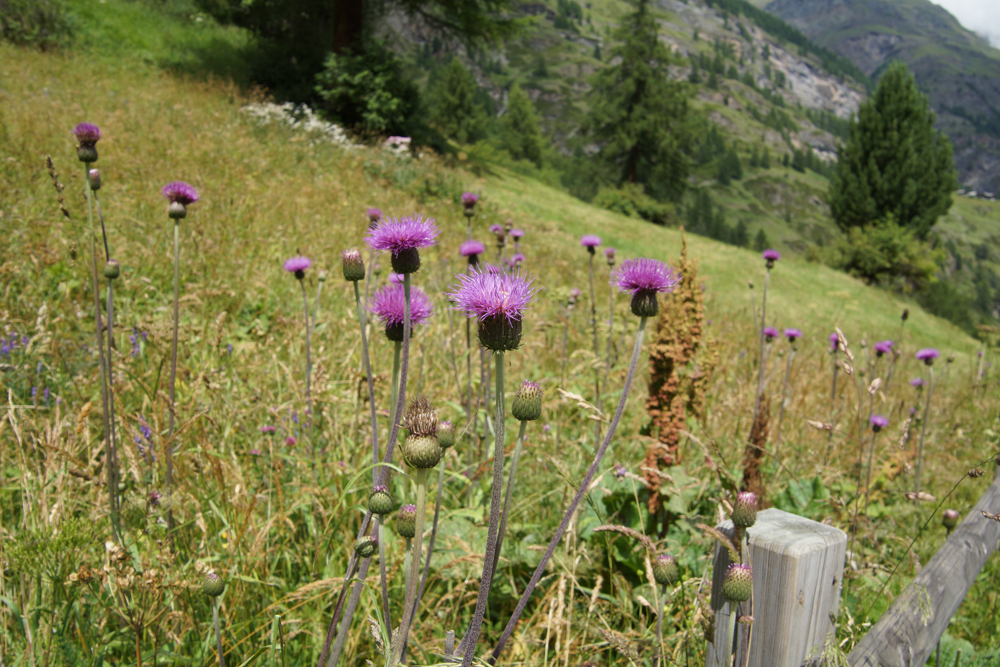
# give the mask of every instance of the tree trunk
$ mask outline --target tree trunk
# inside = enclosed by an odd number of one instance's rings
[[[334,22],[333,51],[338,55],[342,55],[348,51],[359,53],[363,44],[362,40],[364,28],[365,4],[363,0],[334,0],[333,5]]]

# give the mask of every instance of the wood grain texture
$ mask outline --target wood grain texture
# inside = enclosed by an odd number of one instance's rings
[[[996,548],[1000,533],[1000,523],[984,518],[982,510],[993,513],[1000,511],[1000,478],[998,478],[928,563],[852,651],[848,659],[851,667],[910,667],[924,665],[990,555]]]
[[[748,667],[798,667],[821,652],[828,634],[832,632],[839,602],[848,535],[839,529],[776,509],[759,512],[756,524],[748,531],[750,562],[754,572],[753,595],[753,610],[745,609],[740,613],[751,613],[754,618],[752,640],[750,645]],[[716,614],[715,642],[707,644],[706,667],[722,667],[728,664],[725,648],[730,606],[721,593],[723,577],[730,563],[726,549],[716,548],[713,570],[712,607]],[[732,522],[727,521],[718,527],[729,536],[733,534]]]

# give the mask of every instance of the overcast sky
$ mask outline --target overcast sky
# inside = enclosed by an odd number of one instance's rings
[[[956,17],[963,26],[988,38],[993,46],[1000,48],[1000,1],[996,0],[931,0],[936,4],[943,7]]]

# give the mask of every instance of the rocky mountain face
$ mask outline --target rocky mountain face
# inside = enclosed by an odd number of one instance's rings
[[[926,0],[772,0],[763,7],[800,30],[816,43],[849,58],[874,79],[892,60],[901,60],[907,64],[938,116],[938,125],[953,141],[960,182],[967,188],[981,190],[1000,190],[1000,51],[991,47],[980,37],[964,28],[944,9]]]

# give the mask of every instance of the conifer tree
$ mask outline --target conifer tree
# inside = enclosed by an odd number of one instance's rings
[[[602,146],[602,155],[619,168],[622,182],[643,183],[652,195],[677,199],[683,191],[688,171],[688,161],[684,151],[687,140],[684,125],[687,112],[688,84],[673,80],[669,77],[670,52],[659,39],[657,22],[650,10],[650,0],[633,0],[634,11],[623,19],[615,33],[616,43],[609,60],[613,64],[599,71],[594,80],[590,126]]]
[[[484,132],[487,118],[482,107],[476,100],[477,85],[473,76],[457,58],[453,58],[444,69],[433,88],[431,99],[430,122],[447,136],[460,143],[468,143],[478,140]]]
[[[541,168],[542,162],[542,155],[543,139],[539,128],[538,117],[533,104],[530,99],[518,85],[514,84],[509,92],[507,108],[501,119],[504,145],[514,158],[529,160]]]
[[[952,203],[951,192],[957,187],[951,143],[945,136],[934,130],[935,115],[929,108],[927,97],[920,93],[912,76],[903,63],[894,63],[882,76],[875,94],[859,108],[858,121],[851,124],[849,139],[838,151],[838,164],[830,186],[829,199],[832,214],[838,225],[845,230],[883,219],[889,214],[902,226],[912,229],[919,238],[924,239],[939,216],[947,212]]]

